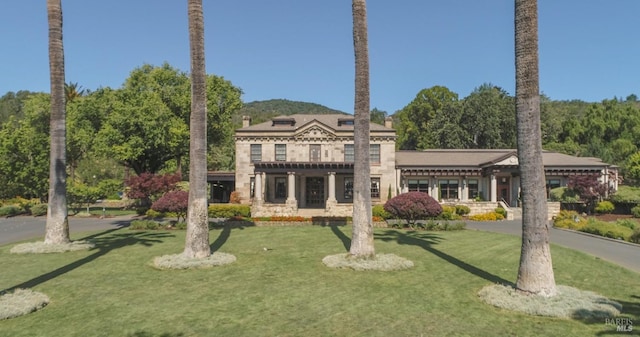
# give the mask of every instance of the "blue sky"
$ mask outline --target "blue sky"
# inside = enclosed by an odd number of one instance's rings
[[[204,0],[207,72],[222,76],[243,89],[245,102],[278,98],[316,103],[351,113],[353,109],[353,59],[351,1],[345,0],[216,0]],[[371,106],[392,113],[406,106],[421,89],[437,85],[445,86],[463,98],[483,83],[492,83],[514,95],[513,0],[459,0],[437,1],[413,0],[369,0],[368,8],[371,85]],[[638,41],[640,0],[539,0],[540,87],[542,92],[554,100],[579,99],[592,102],[635,94],[640,96],[640,45]],[[166,61],[180,70],[189,71],[188,34],[186,0],[113,0],[107,1],[63,0],[66,81],[93,90],[99,87],[119,88],[131,71],[145,63],[159,65]],[[3,49],[0,53],[0,95],[17,90],[49,91],[46,0],[4,1],[0,15],[0,36]]]

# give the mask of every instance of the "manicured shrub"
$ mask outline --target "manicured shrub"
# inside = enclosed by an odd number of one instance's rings
[[[384,205],[374,205],[372,208],[372,215],[375,217],[379,217],[383,219],[388,219],[392,218],[392,214],[391,214],[384,209]]]
[[[463,216],[469,214],[471,210],[468,206],[464,205],[457,205],[455,206],[456,212],[456,214]]]
[[[499,214],[502,215],[502,218],[506,218],[507,212],[504,208],[500,207],[499,207],[494,210],[494,212]]]
[[[604,222],[590,219],[588,224],[583,228],[580,231],[614,239],[619,239],[628,241],[633,233],[633,230],[627,227],[611,222]]]
[[[150,220],[132,220],[130,224],[129,229],[134,230],[155,230],[159,228],[161,226],[156,221]]]
[[[437,218],[437,219],[444,220],[457,220],[461,219],[461,216],[457,214],[457,210],[455,206],[442,206],[442,212]]]
[[[161,196],[166,192],[176,190],[177,183],[182,179],[179,173],[171,174],[159,175],[148,173],[143,173],[138,176],[133,176],[126,180],[125,184],[129,188],[128,193],[128,197],[132,199],[139,199],[142,207],[150,208],[149,207],[154,199],[155,200]]]
[[[580,216],[578,214],[576,211],[568,210],[561,210],[558,215],[554,216],[554,226],[558,228],[570,229],[575,230],[580,230],[587,225],[587,220]]]
[[[422,192],[407,192],[399,195],[387,201],[384,206],[384,210],[390,213],[396,218],[405,220],[409,225],[413,225],[418,220],[436,217],[441,214],[443,210],[441,205],[433,198],[426,193]]]
[[[640,243],[640,228],[634,231],[629,238],[629,241],[635,243]]]
[[[614,204],[612,202],[608,201],[604,200],[606,201],[601,201],[596,205],[595,210],[596,213],[604,214],[608,214],[612,212],[615,208]]]
[[[620,219],[616,221],[616,224],[622,226],[629,228],[633,230],[638,226],[638,222],[633,220],[627,219]]]
[[[477,214],[469,216],[469,220],[476,221],[492,221],[503,220],[504,218],[505,217],[501,214],[496,212],[487,212],[489,213],[485,213]]]
[[[20,215],[21,211],[19,207],[14,205],[8,205],[6,206],[0,207],[0,216],[5,216],[5,217],[18,215],[19,213]]]
[[[157,212],[168,213],[168,212],[175,213],[179,222],[181,217],[186,220],[186,215],[188,207],[188,192],[184,191],[169,191],[152,204],[151,209]]]
[[[244,217],[251,217],[251,210],[249,205],[229,204],[215,204],[208,207],[209,218],[221,218]]]
[[[32,216],[43,216],[47,214],[47,212],[48,204],[44,203],[40,203],[42,204],[37,204],[33,206],[30,208],[30,212]]]
[[[631,209],[631,214],[632,212],[633,217],[638,218],[640,218],[640,205],[638,206],[636,206]]]

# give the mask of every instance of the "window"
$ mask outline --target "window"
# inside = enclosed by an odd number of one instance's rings
[[[547,179],[546,182],[546,187],[547,197],[549,200],[550,196],[550,191],[555,188],[561,187],[561,184],[560,179]]]
[[[344,177],[344,198],[350,200],[353,198],[353,188],[354,186],[353,177]],[[380,199],[380,178],[371,178],[371,198]]]
[[[371,178],[371,198],[380,198],[380,178]]]
[[[439,185],[440,199],[458,199],[458,180],[439,180]]]
[[[354,155],[354,144],[345,144],[344,147],[344,162],[351,163],[353,163],[355,158]]]
[[[418,191],[422,192],[429,193],[429,180],[425,179],[411,179],[409,180],[408,181],[408,187],[409,191]]]
[[[276,177],[275,180],[275,198],[280,199],[286,198],[287,196],[287,182],[285,177]]]
[[[314,145],[310,145],[309,160],[311,162],[320,162],[321,160],[321,145],[317,144],[312,144]]]
[[[258,162],[262,161],[262,149],[261,144],[251,144],[250,147],[250,156],[251,162]]]
[[[275,161],[286,161],[286,144],[275,144]]]
[[[346,177],[344,180],[344,198],[349,200],[353,198],[353,177]]]
[[[474,199],[478,197],[479,197],[479,184],[477,179],[469,179],[467,182],[469,199]]]
[[[380,164],[380,144],[370,144],[370,163],[373,164]]]

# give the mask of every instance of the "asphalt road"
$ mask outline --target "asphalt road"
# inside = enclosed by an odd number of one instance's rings
[[[9,218],[0,218],[0,245],[8,243],[31,239],[43,240],[45,232],[46,217],[17,216]],[[70,233],[104,230],[119,228],[127,226],[133,217],[131,216],[120,216],[118,217],[106,218],[102,219],[96,218],[69,217]]]
[[[555,244],[576,250],[581,251],[604,260],[615,263],[629,269],[640,273],[640,245],[629,243],[622,241],[604,238],[597,236],[579,232],[552,228],[550,234],[551,242]],[[521,236],[522,232],[522,225],[521,220],[487,222],[467,222],[467,228],[471,229],[487,231]]]
[[[568,231],[552,228],[550,233],[552,243],[580,251],[617,264],[640,273],[640,245],[632,244],[572,231]],[[30,239],[43,239],[45,231],[46,217],[37,217],[20,216],[9,218],[0,218],[0,245]],[[115,229],[123,227],[128,225],[133,216],[122,216],[102,219],[96,218],[85,218],[69,217],[70,233]],[[467,222],[467,229],[487,231],[521,236],[521,220],[515,220],[511,221],[483,222]]]

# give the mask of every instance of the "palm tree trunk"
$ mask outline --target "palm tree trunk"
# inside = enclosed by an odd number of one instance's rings
[[[373,238],[373,232],[371,202],[370,155],[369,151],[370,143],[370,101],[368,44],[367,29],[366,0],[352,0],[354,50],[355,54],[355,74],[354,135],[354,172],[354,187],[353,210],[353,223],[352,240],[350,248],[350,255],[357,257],[373,257],[375,253]]]
[[[65,86],[64,55],[62,35],[62,15],[61,0],[47,0],[47,7],[49,31],[49,51],[51,98],[50,129],[50,136],[51,142],[50,146],[49,193],[45,238],[45,243],[52,244],[69,243],[69,232],[66,193],[66,137]]]
[[[203,258],[211,255],[209,243],[208,214],[206,154],[207,146],[206,81],[204,42],[204,24],[202,4],[202,0],[188,0],[189,35],[190,41],[191,69],[191,92],[192,96],[190,120],[190,143],[189,200],[187,220],[187,229],[184,255],[191,258]]]
[[[522,245],[520,262],[516,286],[520,291],[549,297],[556,294],[556,290],[549,243],[549,224],[546,200],[544,167],[542,161],[541,129],[540,122],[540,98],[539,93],[537,0],[515,0],[515,30],[517,141],[523,204]]]

